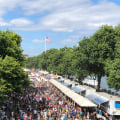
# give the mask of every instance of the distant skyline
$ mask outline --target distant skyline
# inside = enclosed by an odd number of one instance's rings
[[[8,29],[21,35],[22,39],[22,43],[21,46],[24,51],[23,53],[28,55],[31,56],[35,56],[41,54],[44,50],[44,41],[46,36],[50,38],[51,39],[51,43],[47,43],[47,49],[54,48],[58,48],[58,49],[65,46],[72,47],[77,44],[79,40],[81,40],[84,36],[88,36],[92,35],[95,31],[99,29],[99,27],[106,24],[114,26],[120,24],[120,0],[4,0],[0,0],[0,26],[1,30],[6,30],[8,27]]]

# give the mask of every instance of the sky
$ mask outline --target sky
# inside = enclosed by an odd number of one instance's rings
[[[38,55],[42,53],[45,49],[45,38],[46,36],[50,38],[51,42],[50,43],[46,43],[46,49],[55,48],[59,49],[65,46],[72,47],[75,45],[77,45],[80,40],[85,36],[89,36],[91,35],[103,25],[110,25],[115,26],[119,24],[120,24],[120,0],[0,0],[0,30],[4,30],[8,29],[19,34],[22,37],[22,41],[21,45],[24,54],[28,54],[30,56],[29,57]]]

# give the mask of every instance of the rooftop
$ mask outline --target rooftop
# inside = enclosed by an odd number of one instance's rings
[[[120,102],[120,97],[113,95],[108,94],[104,92],[97,92],[97,94],[107,98],[110,100],[119,100]]]

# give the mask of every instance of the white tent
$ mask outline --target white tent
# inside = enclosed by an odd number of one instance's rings
[[[32,79],[30,79],[30,81],[35,81]]]
[[[37,76],[36,79],[37,81],[41,81]]]
[[[76,103],[82,107],[96,107],[96,105],[92,102],[86,98],[78,94],[71,90],[67,87],[63,85],[57,81],[52,79],[52,80],[49,81],[60,90],[66,95],[69,97]]]

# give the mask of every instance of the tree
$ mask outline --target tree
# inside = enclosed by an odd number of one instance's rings
[[[52,48],[53,49],[47,50],[46,55],[47,56],[45,62],[46,60],[47,66],[47,71],[52,72],[50,71],[56,72],[56,70],[55,70],[57,66],[56,67],[56,63],[55,59],[59,51],[60,50],[56,49]]]
[[[0,78],[0,102],[1,102],[8,97],[9,92],[10,92],[13,90],[9,87],[7,86],[12,86],[8,83],[7,82],[7,81],[2,78]]]
[[[75,52],[75,60],[74,58],[75,64],[74,65],[76,69],[77,77],[79,82],[83,81],[85,77],[87,77],[89,73],[89,69],[88,71],[89,67],[89,55],[88,44],[90,40],[89,38],[85,37],[84,36],[83,41],[82,39],[79,43],[79,45],[80,46],[76,47]]]
[[[12,91],[20,92],[23,88],[24,87],[23,85],[27,80],[27,79],[23,71],[24,58],[22,54],[21,43],[21,37],[17,34],[8,30],[4,31],[0,31],[0,99],[1,101],[5,99],[9,94]]]
[[[93,74],[97,75],[98,83],[98,92],[100,89],[101,77],[105,75],[105,68],[104,70],[105,65],[105,61],[108,59],[114,59],[114,52],[116,41],[115,36],[115,32],[112,26],[108,26],[107,25],[103,26],[94,34],[89,38],[87,39],[83,39],[83,41],[80,41],[79,44],[80,55],[82,63],[84,63],[85,67],[84,66],[85,70],[88,70],[89,74]]]
[[[105,67],[107,72],[105,72],[109,75],[107,77],[107,82],[110,88],[115,88],[113,89],[119,90],[120,88],[120,58],[116,58],[115,60],[111,60],[110,62],[110,59],[107,63],[106,61],[106,67]]]
[[[21,37],[17,34],[13,32],[7,30],[5,31],[0,31],[0,55],[2,58],[3,59],[4,59],[6,55],[16,58],[16,60],[18,60],[22,66],[24,59],[24,58],[22,54],[23,50],[22,50],[20,45],[22,44],[20,44],[22,40],[21,41]]]
[[[4,59],[0,58],[0,62],[1,60],[0,64],[1,68],[0,66],[0,73],[1,79],[5,80],[8,85],[9,82],[9,86],[7,85],[8,88],[10,88],[10,90],[15,91],[19,90],[17,89],[22,89],[25,77],[23,70],[19,62],[17,61],[16,60],[16,59],[12,57],[6,56]]]
[[[115,38],[117,42],[116,42],[115,46],[114,55],[114,59],[113,60],[109,59],[106,61],[106,65],[105,68],[107,76],[107,82],[110,88],[115,88],[113,89],[119,90],[120,88],[120,25],[119,25],[115,27]]]
[[[73,61],[74,57],[74,53],[73,48],[69,47],[65,47],[64,50],[64,55],[62,59],[63,66],[63,70],[65,75],[68,75],[69,78],[70,75],[74,75]]]

